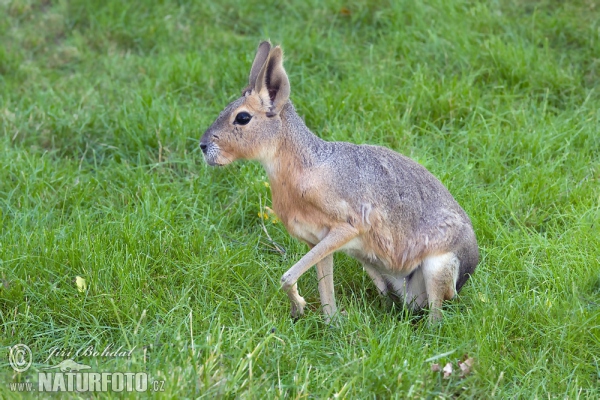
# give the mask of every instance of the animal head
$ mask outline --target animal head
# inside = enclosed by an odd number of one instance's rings
[[[250,72],[248,85],[242,92],[242,96],[228,105],[220,114],[216,120],[207,130],[201,138],[200,147],[208,164],[214,166],[220,166],[228,164],[237,159],[251,159],[262,160],[270,158],[276,150],[282,123],[280,114],[284,106],[289,101],[290,89],[289,81],[283,66],[283,53],[279,46],[272,48],[270,42],[264,41],[258,47]]]

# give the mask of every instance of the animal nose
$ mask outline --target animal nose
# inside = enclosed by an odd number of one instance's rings
[[[200,143],[200,147],[203,153],[206,153],[207,147],[208,147],[207,144],[203,143]]]

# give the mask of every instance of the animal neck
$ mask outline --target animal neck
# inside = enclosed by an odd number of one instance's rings
[[[272,185],[288,178],[291,178],[303,169],[312,167],[330,153],[330,143],[323,140],[311,132],[302,119],[296,112],[291,102],[288,102],[283,108],[281,112],[282,127],[279,133],[277,143],[269,157],[265,157],[261,162],[265,169]]]

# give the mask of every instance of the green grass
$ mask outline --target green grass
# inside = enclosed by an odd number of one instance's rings
[[[0,3],[0,344],[6,350],[0,358],[0,398],[27,396],[9,391],[9,383],[31,380],[47,365],[56,365],[63,357],[44,363],[50,348],[104,347],[110,343],[134,350],[131,358],[78,357],[76,361],[92,365],[95,371],[146,371],[165,382],[164,392],[147,396],[178,398],[336,398],[599,398],[600,389],[600,5],[594,0],[557,1],[501,0],[490,2],[451,0],[257,2],[226,0],[211,3],[184,1],[93,1],[5,0]],[[473,220],[482,255],[481,263],[457,300],[446,304],[444,324],[429,330],[424,320],[399,310],[388,311],[356,260],[336,254],[336,297],[348,316],[337,329],[326,327],[319,309],[316,274],[308,273],[298,283],[310,306],[302,320],[291,322],[287,297],[279,288],[279,278],[307,249],[288,235],[280,223],[265,223],[270,236],[287,250],[284,256],[272,250],[257,214],[271,201],[265,174],[257,163],[240,162],[223,169],[207,168],[198,149],[198,139],[219,112],[244,87],[257,43],[265,37],[284,46],[295,106],[314,132],[326,139],[386,145],[422,163],[446,184]],[[454,350],[435,362],[455,362],[466,354],[477,360],[472,375],[445,380],[431,371],[428,358]],[[8,363],[8,346],[27,343],[34,353],[34,366],[25,373],[14,374]],[[87,291],[78,293],[75,276],[86,278]],[[137,396],[112,392],[113,397]]]

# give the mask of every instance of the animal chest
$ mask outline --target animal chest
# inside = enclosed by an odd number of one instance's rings
[[[300,196],[294,193],[294,188],[281,188],[273,187],[272,193],[273,209],[288,231],[291,235],[309,244],[314,245],[321,241],[328,234],[330,225],[326,215],[306,201]]]

